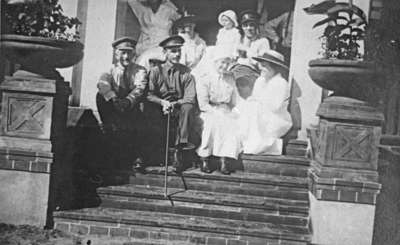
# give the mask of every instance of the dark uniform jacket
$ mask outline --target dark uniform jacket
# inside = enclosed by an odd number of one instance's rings
[[[183,65],[179,64],[172,65],[167,63],[161,65],[151,68],[149,74],[149,86],[147,99],[151,102],[161,104],[161,100],[164,99],[171,101],[178,101],[178,104],[184,104],[186,103],[196,105],[196,97],[195,82],[194,78],[191,74],[189,68]]]

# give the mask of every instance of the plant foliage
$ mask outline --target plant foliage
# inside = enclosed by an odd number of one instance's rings
[[[79,35],[78,28],[81,23],[77,18],[71,18],[64,15],[62,7],[57,0],[1,0],[1,34],[15,34],[29,36],[37,36],[72,41],[79,39]]]
[[[353,4],[341,2],[337,3],[333,0],[326,0],[318,4],[314,4],[309,7],[304,9],[307,14],[323,14],[327,16],[326,18],[316,23],[313,27],[314,28],[324,25],[326,25],[323,34],[321,38],[323,42],[322,47],[324,51],[324,57],[327,58],[350,59],[358,59],[362,57],[359,51],[360,45],[359,46],[360,40],[363,40],[365,36],[365,30],[367,23],[366,17],[363,11],[358,7]]]

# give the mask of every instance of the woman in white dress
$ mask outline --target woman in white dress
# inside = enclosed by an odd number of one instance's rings
[[[203,126],[201,144],[197,151],[198,154],[202,160],[202,172],[211,173],[209,166],[209,157],[212,156],[218,157],[221,165],[220,170],[222,174],[230,174],[228,158],[237,159],[241,149],[237,120],[238,115],[231,110],[236,104],[237,93],[234,79],[231,73],[227,71],[231,61],[230,53],[220,50],[213,53],[214,69],[209,71],[209,73],[201,75],[196,83],[197,96],[199,105],[201,112],[200,117],[203,122]]]
[[[158,45],[163,40],[170,36],[173,23],[180,18],[177,7],[169,0],[128,0],[128,4],[139,21],[140,27],[140,35],[136,46],[136,50],[138,57],[135,62],[147,68],[149,67],[149,59],[159,59],[164,60],[162,50]]]
[[[244,153],[250,154],[278,155],[282,154],[283,143],[281,137],[288,132],[292,125],[291,116],[287,109],[290,92],[290,88],[288,82],[283,78],[282,74],[288,68],[284,63],[283,55],[275,51],[271,50],[262,55],[253,58],[258,64],[261,74],[257,79],[254,85],[253,92],[247,99],[243,101],[237,106],[240,116],[240,131]]]

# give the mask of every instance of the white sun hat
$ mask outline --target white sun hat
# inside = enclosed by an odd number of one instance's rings
[[[255,57],[253,57],[251,58],[259,62],[269,62],[280,66],[286,69],[289,69],[287,65],[285,63],[284,56],[280,53],[274,50],[269,50],[262,55]]]
[[[228,17],[234,24],[235,27],[239,26],[238,25],[237,17],[236,13],[232,10],[227,10],[225,11],[220,13],[218,17],[218,21],[221,26],[222,24],[221,18],[224,16]]]

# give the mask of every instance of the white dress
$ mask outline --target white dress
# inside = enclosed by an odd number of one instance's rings
[[[252,95],[242,102],[237,106],[240,116],[239,122],[240,124],[240,131],[244,153],[249,154],[281,155],[283,144],[281,137],[288,132],[292,125],[291,116],[287,110],[289,94],[289,86],[287,81],[278,73],[267,82],[264,77],[260,76],[255,83]]]
[[[236,102],[237,94],[235,86],[235,82],[231,74],[225,75],[221,77],[214,73],[200,77],[196,84],[197,94],[200,110],[201,110],[200,117],[203,123],[201,144],[197,150],[198,155],[201,157],[215,156],[220,157],[227,157],[237,159],[241,149],[240,139],[238,131],[238,115],[232,111],[232,109]]]
[[[172,26],[174,21],[181,17],[180,16],[177,11],[177,7],[171,2],[168,0],[163,0],[159,8],[155,14],[150,7],[145,6],[138,0],[128,0],[128,3],[138,20],[140,25],[141,31],[138,42],[136,46],[136,51],[139,56],[145,51],[152,48],[158,47],[158,44],[169,36],[170,36]]]
[[[239,45],[241,38],[241,36],[238,29],[234,27],[228,30],[224,28],[219,29],[217,36],[216,43],[215,47],[224,49],[227,53],[232,54],[232,58],[235,54],[235,50],[238,45]]]

